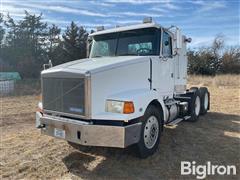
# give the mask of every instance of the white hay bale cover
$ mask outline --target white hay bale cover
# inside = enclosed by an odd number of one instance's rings
[[[3,94],[7,94],[14,91],[14,82],[16,81],[12,80],[2,80],[4,81],[0,81],[0,93]]]

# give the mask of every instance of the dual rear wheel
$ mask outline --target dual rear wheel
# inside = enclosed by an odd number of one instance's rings
[[[199,115],[203,115],[206,114],[209,109],[210,99],[210,95],[207,88],[205,87],[200,87],[199,89],[195,87],[192,88],[190,88],[189,93],[190,98],[191,98],[189,102],[189,114],[191,117],[191,118],[187,120],[190,121],[194,122],[198,120]]]

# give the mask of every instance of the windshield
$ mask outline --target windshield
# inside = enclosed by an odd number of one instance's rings
[[[154,28],[146,28],[142,29],[132,30],[127,31],[112,33],[107,34],[97,35],[93,37],[93,42],[90,56],[91,58],[95,57],[116,56],[139,55],[137,56],[154,55],[159,55],[159,43],[160,41],[159,36],[160,38],[158,29]]]

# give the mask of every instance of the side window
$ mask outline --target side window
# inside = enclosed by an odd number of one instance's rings
[[[165,57],[170,57],[172,54],[172,40],[170,36],[167,32],[163,32],[163,38],[162,51],[162,55]]]
[[[99,44],[98,49],[99,53],[101,56],[105,56],[109,55],[109,44],[107,42],[101,41],[103,42],[99,42],[98,46]]]
[[[108,56],[109,54],[109,44],[107,42],[103,41],[98,41],[100,42],[94,43],[94,46],[92,54],[94,57],[97,56]]]

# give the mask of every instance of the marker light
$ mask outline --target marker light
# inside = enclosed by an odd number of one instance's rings
[[[143,23],[152,23],[152,17],[146,17],[143,19]]]

